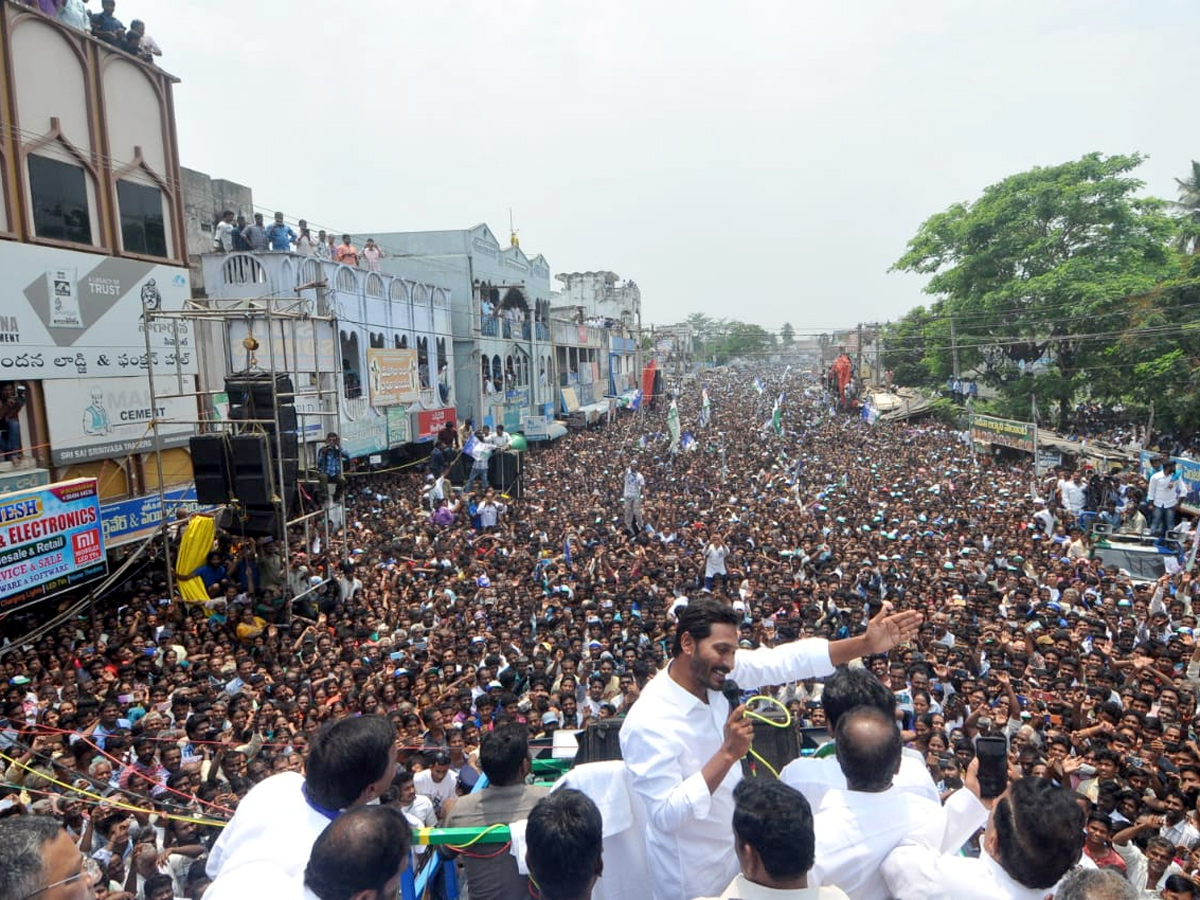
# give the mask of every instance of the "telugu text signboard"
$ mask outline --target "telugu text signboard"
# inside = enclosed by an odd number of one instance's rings
[[[180,511],[189,514],[203,508],[197,501],[194,485],[166,490],[162,496],[156,493],[144,496],[103,504],[101,509],[105,544],[108,549],[148,537],[161,527],[163,520],[176,521]]]
[[[973,441],[1009,447],[1031,453],[1034,448],[1036,426],[1032,423],[981,415],[970,415],[970,433]]]
[[[418,371],[418,355],[416,350],[371,348],[367,350],[367,362],[369,399],[372,406],[381,407],[412,403],[420,398],[420,383]]]
[[[34,380],[122,377],[144,373],[151,364],[157,373],[195,375],[197,363],[191,324],[184,320],[151,320],[147,356],[146,311],[179,310],[192,297],[187,269],[136,260],[11,242],[0,242],[0,269],[5,276],[0,286],[0,370],[4,376]]]
[[[103,575],[107,571],[97,479],[77,479],[5,495],[0,500],[0,610],[8,611]]]

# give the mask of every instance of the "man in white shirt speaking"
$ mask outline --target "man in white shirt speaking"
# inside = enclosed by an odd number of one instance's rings
[[[814,637],[757,650],[738,650],[740,617],[731,607],[707,597],[694,600],[680,612],[670,664],[648,683],[623,724],[620,735],[621,751],[635,790],[644,803],[648,819],[647,850],[654,900],[689,900],[694,897],[719,895],[739,871],[730,831],[734,807],[733,789],[742,778],[739,763],[750,747],[753,731],[742,704],[733,709],[721,692],[728,677],[746,689],[824,676],[853,658],[886,651],[915,635],[922,616],[914,610],[892,614],[888,603],[862,635],[834,642]]]

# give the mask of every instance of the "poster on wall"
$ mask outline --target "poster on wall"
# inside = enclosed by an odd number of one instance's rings
[[[44,487],[4,495],[0,502],[0,610],[9,611],[103,575],[107,568],[97,479],[87,478],[55,483]]]
[[[191,325],[187,321],[158,319],[146,324],[146,310],[181,310],[192,294],[187,269],[135,260],[12,242],[0,242],[0,321],[0,376],[36,379],[117,378],[145,373],[150,366],[159,374],[197,374],[197,361]],[[147,354],[146,327],[150,330]]]
[[[96,381],[83,387],[73,382],[52,381],[44,383],[45,404],[51,442],[51,463],[57,466],[115,457],[154,449],[154,419],[159,420],[158,431],[162,448],[185,446],[194,430],[197,413],[194,397],[174,397],[151,403],[148,379],[135,377]],[[188,378],[188,389],[194,389],[194,378]]]
[[[417,351],[412,349],[392,349],[372,348],[367,350],[367,365],[369,398],[372,406],[381,407],[412,403],[418,400],[420,395],[420,386]]]
[[[52,327],[82,329],[84,325],[78,299],[76,273],[73,268],[59,268],[47,272],[47,291],[50,298],[50,323]]]

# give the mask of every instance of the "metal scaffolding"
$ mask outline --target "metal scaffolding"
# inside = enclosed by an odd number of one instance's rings
[[[152,423],[169,590],[174,595],[174,571],[167,531],[170,520],[163,481],[161,427],[190,424],[196,434],[263,435],[270,441],[272,470],[270,472],[272,506],[276,516],[276,534],[284,541],[284,584],[291,585],[291,555],[288,544],[303,537],[306,550],[312,550],[315,538],[331,551],[340,525],[343,557],[345,553],[344,507],[332,502],[332,489],[318,507],[308,510],[301,477],[305,469],[308,420],[317,419],[316,433],[322,437],[327,430],[336,430],[342,393],[337,375],[338,349],[336,318],[328,313],[322,284],[303,286],[318,288],[318,299],[270,296],[255,299],[196,298],[186,302],[181,310],[146,309],[145,331],[150,402],[155,411]],[[234,418],[209,415],[216,410],[214,397],[225,392],[223,383],[220,389],[200,390],[199,383],[204,377],[185,374],[180,359],[180,322],[190,323],[200,372],[213,377],[219,370],[225,378],[269,375],[273,400],[271,418]],[[156,374],[149,338],[155,322],[165,322],[173,330],[175,372],[168,375]],[[296,476],[289,483],[279,405],[294,404]],[[193,399],[192,409],[200,411],[195,419],[159,416],[159,401],[179,398]],[[326,327],[332,346],[327,354],[330,366],[322,367],[321,332]],[[245,325],[248,337],[234,345],[229,326],[236,322]],[[277,391],[276,375],[289,375],[292,391]],[[258,367],[259,350],[267,350],[268,368]],[[312,585],[290,599],[298,599],[324,585]],[[237,514],[241,505],[235,502],[223,507]],[[326,429],[322,420],[331,419],[335,427]],[[265,330],[265,345],[256,336]],[[297,404],[296,401],[314,401],[312,404]]]

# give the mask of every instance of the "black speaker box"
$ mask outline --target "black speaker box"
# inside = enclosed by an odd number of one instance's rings
[[[270,456],[267,436],[259,434],[245,434],[231,437],[229,441],[233,466],[233,493],[240,503],[246,506],[270,506],[272,498]]]
[[[452,483],[459,486],[464,485],[469,476],[473,461],[471,457],[465,454],[458,454],[451,467],[449,477]]]
[[[275,509],[268,507],[239,507],[227,506],[217,521],[221,528],[233,534],[259,538],[270,536],[280,538],[278,517]]]
[[[753,724],[754,734],[751,748],[770,765],[769,769],[756,759],[748,755],[743,761],[743,772],[748,777],[775,777],[787,764],[800,756],[800,736],[794,724],[783,726],[786,719],[782,711],[772,707],[766,710],[759,710],[759,714],[773,721],[769,723],[754,719]]]
[[[507,452],[496,452],[489,458],[489,481],[490,485],[503,493],[515,498],[521,498],[523,494],[523,489],[521,484],[519,454]]]
[[[197,502],[208,505],[214,505],[228,503],[231,481],[228,448],[223,435],[197,435],[189,438],[189,449],[192,462]]]
[[[623,719],[611,719],[593,723],[575,736],[579,745],[574,764],[579,765],[593,762],[622,759],[619,741],[619,734]]]

